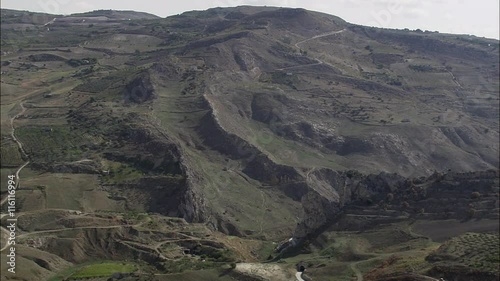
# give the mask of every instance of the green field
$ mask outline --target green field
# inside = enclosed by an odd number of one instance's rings
[[[49,281],[76,280],[80,280],[83,278],[103,278],[111,277],[115,273],[129,273],[137,271],[137,267],[135,264],[122,262],[102,261],[98,263],[86,263],[75,266],[70,267],[60,272],[56,275],[50,278]]]
[[[135,271],[136,269],[135,265],[127,263],[115,263],[111,262],[109,263],[105,263],[90,265],[85,267],[81,269],[69,277],[72,279],[86,278],[99,277],[108,277],[115,273],[130,273]]]
[[[34,158],[46,161],[52,161],[58,159],[63,159],[69,161],[80,160],[83,152],[81,148],[87,138],[85,135],[81,135],[76,132],[71,132],[68,128],[59,126],[53,126],[44,128],[34,127],[23,127],[16,130],[16,133],[23,144],[26,152]]]
[[[180,280],[187,281],[197,281],[201,280],[206,281],[214,281],[219,280],[226,281],[235,280],[234,278],[224,273],[219,270],[205,270],[201,271],[194,271],[168,275],[163,275],[157,276],[157,280],[168,281],[176,281]]]

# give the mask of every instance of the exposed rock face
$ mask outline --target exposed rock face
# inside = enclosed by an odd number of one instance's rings
[[[277,184],[281,182],[293,181],[300,180],[301,177],[294,168],[277,164],[270,159],[266,156],[261,154],[253,158],[252,162],[249,162],[243,172],[249,176],[255,179],[266,183]]]
[[[321,169],[309,173],[307,177],[306,184],[308,188],[308,192],[302,198],[302,204],[304,207],[304,216],[294,235],[295,237],[304,238],[316,234],[318,230],[334,221],[341,212],[342,209],[354,201],[376,197],[383,196],[398,187],[402,178],[396,175],[381,174],[377,175],[364,176],[354,171],[346,172],[338,172],[327,169]]]
[[[301,202],[303,206],[303,217],[295,232],[294,237],[301,238],[317,235],[323,227],[330,225],[337,221],[343,213],[355,214],[360,216],[374,214],[391,217],[387,222],[400,220],[402,217],[417,216],[430,219],[458,219],[485,218],[494,219],[498,218],[498,213],[491,213],[490,210],[498,210],[498,200],[495,195],[496,185],[499,179],[498,172],[493,170],[467,174],[435,174],[426,178],[408,179],[395,174],[382,173],[377,175],[363,175],[354,171],[342,173],[324,169],[309,173],[308,177],[303,190],[307,190],[301,195]],[[368,228],[382,221],[373,220],[362,227]],[[364,212],[357,211],[359,206]]]

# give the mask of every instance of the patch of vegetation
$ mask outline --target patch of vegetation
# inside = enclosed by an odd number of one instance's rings
[[[256,252],[260,260],[269,260],[273,258],[273,257],[275,246],[272,242],[264,241],[263,241],[261,246]]]
[[[34,159],[42,162],[59,161],[71,161],[80,160],[83,152],[84,152],[84,144],[88,141],[85,135],[81,135],[77,132],[73,131],[66,127],[60,126],[52,126],[48,127],[22,127],[16,130],[16,133],[23,144],[24,148],[28,155]]]
[[[233,255],[233,254],[230,250],[221,248],[217,248],[206,245],[201,244],[196,246],[192,249],[191,253],[195,255],[200,256],[201,259],[209,261],[218,262],[230,262],[234,260]]]
[[[18,166],[23,163],[23,159],[21,158],[21,154],[17,145],[13,143],[7,142],[2,142],[1,149],[0,158],[2,167],[3,166]]]
[[[109,162],[108,174],[102,178],[107,183],[122,183],[127,182],[134,181],[143,177],[144,173],[131,166],[125,163],[113,162]]]
[[[126,82],[128,81],[129,77],[133,77],[138,71],[134,68],[129,68],[114,72],[113,74],[102,77],[98,77],[86,80],[87,81],[77,86],[74,90],[78,91],[92,93],[100,93],[105,92],[107,89],[109,94],[110,88],[119,88],[125,86]]]
[[[56,55],[43,53],[41,54],[35,54],[28,56],[28,59],[31,61],[35,62],[52,61],[64,61],[66,60],[62,57]]]
[[[92,65],[97,63],[97,59],[95,58],[84,58],[82,59],[70,59],[66,61],[67,64],[73,67],[77,67],[85,65]]]
[[[433,66],[429,65],[416,65],[410,64],[408,67],[413,70],[419,72],[432,72],[436,70]]]
[[[466,233],[466,234],[453,238],[444,244],[427,258],[428,261],[435,262],[444,265],[451,263],[458,263],[465,266],[483,271],[492,272],[496,272],[500,265],[500,242],[498,234],[472,233]]]
[[[179,260],[165,261],[164,265],[168,273],[178,273],[187,271],[202,270],[208,269],[219,268],[222,264],[218,262],[211,260],[207,260],[202,258],[200,259],[195,259],[187,257],[183,257],[183,258]]]
[[[85,83],[81,84],[74,89],[82,92],[97,93],[104,91],[114,83],[112,82],[116,82],[116,80],[108,76],[101,79],[94,79],[90,80]]]
[[[189,271],[181,273],[175,274],[171,274],[164,276],[162,276],[162,280],[167,281],[177,281],[181,280],[186,281],[197,281],[201,280],[206,281],[233,281],[234,279],[233,277],[227,274],[227,269],[221,269],[214,269],[199,271]]]
[[[391,78],[388,82],[389,85],[397,86],[401,86],[404,84],[398,79]]]
[[[85,68],[79,70],[71,76],[74,77],[83,77],[88,75],[94,72],[94,66],[89,67]]]
[[[103,278],[111,277],[115,273],[131,273],[136,271],[137,267],[135,264],[123,262],[106,261],[102,261],[98,262],[94,261],[92,262],[88,262],[71,267],[64,270],[58,273],[54,276],[47,280],[52,281],[58,281],[77,280],[97,278]]]
[[[263,82],[278,84],[286,85],[293,89],[297,89],[296,85],[298,84],[299,80],[297,76],[292,73],[283,72],[281,71],[276,71],[278,72],[273,72],[269,74],[263,75],[261,76],[260,81]]]
[[[277,42],[272,45],[271,44],[271,49],[280,53],[295,53],[295,49],[288,45],[284,45],[286,44],[290,44],[291,40],[289,37],[285,37],[284,41],[289,43],[286,43],[284,44]]]
[[[116,273],[129,273],[133,272],[137,269],[133,264],[125,263],[101,263],[87,266],[78,271],[69,278],[71,279],[89,278],[102,277],[109,277]]]

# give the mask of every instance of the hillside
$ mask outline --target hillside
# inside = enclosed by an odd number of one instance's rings
[[[24,264],[19,280],[62,280],[89,277],[106,280],[114,271],[101,273],[103,266],[127,272],[129,280],[191,280],[223,280],[293,280],[297,264],[304,264],[307,276],[315,281],[334,276],[341,280],[438,280],[433,278],[458,278],[465,273],[478,280],[497,280],[499,262],[490,256],[474,256],[475,263],[464,262],[470,253],[449,253],[455,244],[469,239],[466,233],[482,237],[477,246],[487,248],[498,234],[499,134],[499,41],[479,37],[404,30],[380,29],[351,24],[335,16],[299,9],[243,6],[194,11],[162,19],[149,14],[126,11],[100,11],[62,16],[3,10],[1,41],[1,165],[2,199],[6,198],[7,176],[18,172],[17,201],[19,262]],[[2,264],[2,277],[7,275],[6,264]],[[98,266],[96,262],[108,262],[114,265]]]

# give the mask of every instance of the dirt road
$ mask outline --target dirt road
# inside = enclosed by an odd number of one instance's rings
[[[318,35],[312,37],[301,41],[296,43],[295,46],[295,47],[300,48],[300,46],[299,45],[312,40],[328,36],[341,33],[347,30],[345,29],[343,29],[339,31],[333,31],[325,33]]]
[[[302,44],[306,42],[320,38],[329,36],[341,33],[347,30],[345,29],[341,29],[343,30],[329,32],[314,36],[296,43],[295,44],[294,46],[299,49],[300,49],[300,44]],[[276,70],[280,71],[292,69],[301,67],[305,67],[319,65],[324,64],[326,63],[317,58],[313,58],[316,60],[316,63],[301,65],[288,67],[277,69]]]
[[[10,119],[11,127],[12,128],[11,133],[11,138],[15,141],[19,148],[22,154],[25,158],[28,158],[28,156],[25,152],[22,143],[16,138],[15,133],[14,120],[24,113],[27,110],[24,106],[23,102],[21,102],[20,105],[22,109],[21,111]],[[16,189],[18,188],[20,183],[20,179],[19,175],[23,168],[25,168],[30,162],[31,161],[27,161],[16,170],[15,174],[16,178],[15,179],[16,185]],[[0,208],[7,201],[8,197],[6,196],[5,198],[0,201]]]

